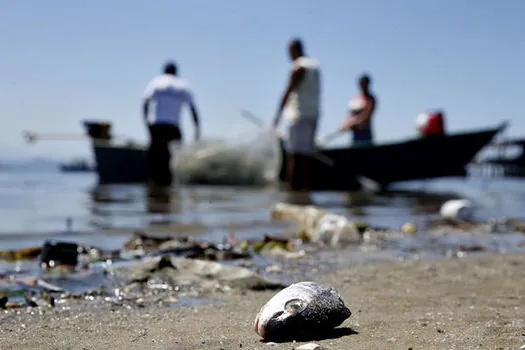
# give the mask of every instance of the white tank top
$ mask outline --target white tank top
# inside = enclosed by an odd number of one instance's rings
[[[300,57],[294,61],[294,69],[301,67],[305,69],[305,73],[304,77],[294,91],[292,91],[290,95],[284,111],[285,118],[292,122],[299,118],[318,119],[320,112],[320,66],[318,61],[312,58],[306,57]]]

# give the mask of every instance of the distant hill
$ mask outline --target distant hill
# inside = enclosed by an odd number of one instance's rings
[[[0,148],[0,171],[7,171],[11,170],[16,171],[58,171],[58,167],[60,163],[69,161],[72,157],[64,155],[59,155],[55,153],[50,153],[54,156],[48,155],[34,154],[34,149],[29,148],[27,151],[21,148],[8,147],[4,146]],[[79,157],[81,158],[85,158],[89,159],[89,157]]]
[[[48,158],[42,157],[23,157],[16,159],[0,159],[0,170],[14,170],[21,171],[25,170],[38,171],[56,171],[59,161]]]

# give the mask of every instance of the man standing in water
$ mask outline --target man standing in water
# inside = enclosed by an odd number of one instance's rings
[[[274,122],[274,128],[278,126],[282,113],[289,122],[288,157],[287,177],[290,187],[294,190],[300,190],[309,189],[309,180],[311,163],[315,145],[315,138],[320,111],[320,67],[318,61],[306,56],[302,42],[298,39],[293,39],[289,45],[289,54],[293,62],[292,70],[287,87],[282,97]]]
[[[171,153],[169,147],[172,141],[178,142],[182,141],[183,137],[179,126],[181,109],[185,103],[189,106],[192,114],[195,127],[195,140],[199,139],[200,135],[199,116],[195,106],[192,94],[186,81],[177,76],[177,66],[172,62],[168,62],[164,67],[164,73],[152,79],[146,87],[143,105],[143,115],[150,134],[150,142],[148,152],[149,176],[150,181],[159,186],[167,186],[171,184],[173,176],[170,168]],[[153,104],[151,119],[149,106],[151,101]]]
[[[371,78],[367,75],[362,75],[359,79],[360,94],[356,95],[350,100],[349,107],[346,118],[339,130],[344,131],[353,130],[353,145],[365,145],[373,143],[373,134],[371,128],[371,119],[375,109],[376,103],[376,99],[369,89]]]

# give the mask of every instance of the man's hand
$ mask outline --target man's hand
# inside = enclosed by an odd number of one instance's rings
[[[195,131],[195,136],[194,134],[195,140],[196,141],[200,140],[200,128],[196,128]]]

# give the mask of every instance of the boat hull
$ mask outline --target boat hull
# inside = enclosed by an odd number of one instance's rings
[[[491,156],[482,158],[481,160],[472,165],[482,172],[482,173],[502,175],[508,177],[518,177],[520,178],[525,177],[525,139],[511,139],[491,145],[487,149],[489,150],[495,151],[496,154]],[[517,147],[519,150],[518,154],[508,154],[508,151]]]
[[[466,166],[482,148],[490,142],[492,138],[507,125],[503,125],[496,128],[480,131],[428,138],[419,138],[403,142],[364,147],[355,147],[335,149],[327,149],[319,152],[323,157],[315,157],[311,172],[311,190],[326,191],[354,190],[360,187],[359,177],[369,178],[384,187],[393,182],[437,178],[463,176],[467,175]],[[147,154],[145,148],[116,147],[108,143],[98,144],[94,141],[93,146],[100,183],[139,183],[147,181]],[[286,180],[286,162],[287,154],[282,146],[283,161],[279,176],[281,182]],[[318,158],[327,158],[332,161],[330,165]]]
[[[428,179],[446,177],[461,177],[467,175],[467,165],[474,157],[501,129],[497,128],[484,131],[426,138],[415,139],[404,142],[373,146],[344,148],[325,150],[319,153],[323,156],[313,162],[310,185],[312,190],[347,190],[360,186],[359,177],[363,177],[373,180],[380,186],[384,187],[391,183],[404,181]],[[284,181],[286,177],[286,169],[282,168],[279,178]],[[333,159],[333,167],[321,160],[327,158]],[[283,152],[284,160],[287,154]]]
[[[143,183],[147,182],[148,174],[147,151],[143,148],[122,146],[114,146],[108,143],[100,143],[94,142],[93,147],[94,155],[97,166],[98,179],[100,184],[129,183]]]

